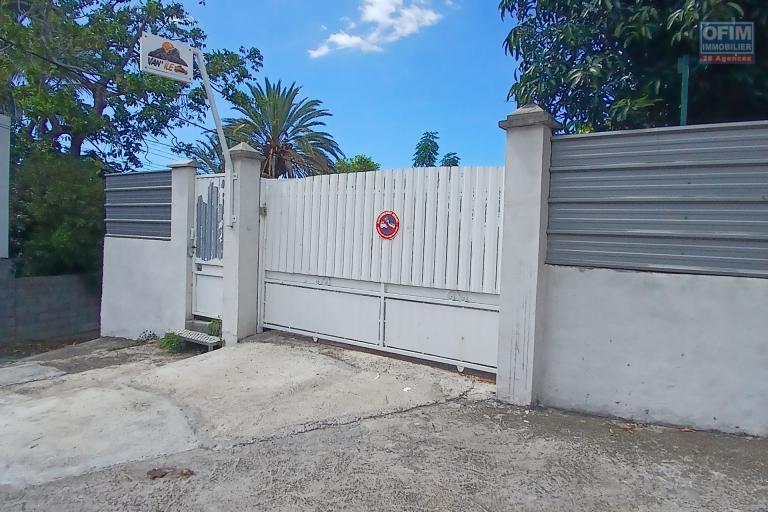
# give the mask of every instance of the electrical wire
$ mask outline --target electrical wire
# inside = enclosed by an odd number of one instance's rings
[[[161,157],[168,158],[177,158],[178,156],[177,154],[168,152],[160,149],[156,146],[147,145],[147,152]]]

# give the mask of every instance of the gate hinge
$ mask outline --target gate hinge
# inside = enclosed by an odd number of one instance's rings
[[[267,214],[267,207],[265,206],[261,206],[259,210],[260,215],[261,217],[265,217]]]

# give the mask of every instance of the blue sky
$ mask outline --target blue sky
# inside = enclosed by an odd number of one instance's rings
[[[423,131],[439,131],[441,153],[455,151],[462,157],[462,165],[501,165],[503,161],[503,134],[496,123],[514,109],[514,104],[506,101],[506,94],[513,80],[515,61],[503,53],[502,42],[511,24],[500,20],[496,1],[460,0],[257,0],[208,0],[207,5],[201,7],[196,0],[185,0],[188,10],[208,35],[208,48],[236,48],[240,46],[257,46],[264,56],[264,67],[259,77],[298,83],[306,96],[320,99],[333,114],[327,128],[347,155],[368,154],[385,168],[410,166],[414,147]],[[181,139],[195,139],[198,130],[191,128],[179,133]],[[153,162],[164,164],[162,157],[150,156]],[[224,117],[228,114],[226,106],[220,104]]]

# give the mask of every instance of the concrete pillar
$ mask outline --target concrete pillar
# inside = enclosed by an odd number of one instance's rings
[[[544,259],[546,254],[546,233],[548,218],[549,172],[552,130],[558,126],[548,113],[536,105],[527,105],[517,109],[498,125],[507,132],[506,143],[504,192],[503,245],[501,269],[497,381],[497,396],[500,400],[518,405],[529,405],[536,399],[533,386],[536,347],[542,343],[541,324]]]
[[[0,114],[0,259],[9,257],[9,212],[10,206],[9,183],[10,145],[10,117]]]
[[[241,143],[230,150],[233,167],[234,181],[232,189],[233,208],[235,219],[234,225],[224,228],[224,288],[222,318],[222,334],[225,345],[233,345],[243,338],[257,333],[258,326],[259,242],[260,216],[261,155],[247,144]],[[231,201],[225,201],[225,205],[229,207]]]
[[[172,251],[179,263],[183,268],[185,287],[184,317],[180,326],[185,326],[186,320],[192,319],[193,293],[193,269],[194,261],[193,246],[194,212],[196,195],[195,186],[195,181],[198,165],[195,161],[190,160],[170,164],[172,181],[171,236]]]

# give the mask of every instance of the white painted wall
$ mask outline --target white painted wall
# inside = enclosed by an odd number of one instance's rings
[[[536,396],[544,404],[572,410],[630,418],[645,422],[657,422],[768,436],[768,280],[758,279],[623,271],[554,266],[546,265],[543,343],[537,349]]]
[[[9,254],[9,233],[8,229],[9,223],[9,174],[10,152],[10,118],[4,115],[0,115],[0,258],[8,258]]]
[[[135,338],[144,330],[151,330],[159,336],[170,330],[184,328],[186,317],[187,278],[183,252],[171,241],[106,237],[104,243],[104,266],[101,323],[101,335]]]
[[[101,335],[135,338],[145,330],[149,330],[160,336],[168,331],[185,328],[186,320],[192,317],[192,269],[193,259],[191,238],[194,214],[195,182],[196,163],[189,161],[171,164],[172,174],[171,239],[166,241],[137,238],[105,237],[104,244],[101,321]]]

